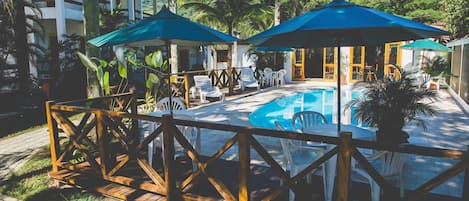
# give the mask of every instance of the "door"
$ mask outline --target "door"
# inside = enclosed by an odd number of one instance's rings
[[[401,67],[401,51],[399,47],[400,46],[402,45],[402,42],[397,42],[395,43],[389,43],[385,44],[384,69],[384,75],[389,77],[393,77],[397,79],[401,78],[400,77],[400,72],[394,67],[398,66]]]
[[[311,78],[323,78],[323,48],[311,48],[305,50],[305,64],[304,71],[305,77],[306,79]]]
[[[292,80],[299,81],[303,81],[304,79],[304,70],[305,54],[305,50],[303,49],[296,49],[293,54],[292,59]]]
[[[183,71],[187,71],[190,70],[189,57],[189,50],[187,49],[182,49],[178,50],[178,70],[179,72]]]
[[[356,46],[350,48],[350,55],[351,55],[350,59],[349,78],[350,82],[362,81],[364,78],[365,56],[365,47],[363,46]]]
[[[326,81],[333,81],[336,79],[337,75],[337,67],[336,62],[337,58],[337,48],[329,47],[323,49],[324,53],[323,60],[323,79]]]

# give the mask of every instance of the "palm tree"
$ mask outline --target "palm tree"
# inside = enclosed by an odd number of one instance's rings
[[[229,34],[234,35],[235,31],[243,21],[248,20],[267,9],[267,5],[259,3],[258,1],[242,0],[203,0],[196,2],[190,2],[183,5],[183,8],[193,9],[195,12],[194,18],[198,21],[209,25],[210,26],[215,27],[221,30],[225,30]],[[231,72],[231,67],[232,59],[231,55],[232,51],[232,44],[228,44],[227,71]],[[229,94],[233,94],[233,82],[231,74],[228,72],[229,90]]]
[[[7,57],[15,55],[17,67],[19,74],[20,88],[23,93],[29,88],[30,76],[29,66],[30,56],[40,57],[43,53],[43,49],[36,44],[28,43],[27,38],[27,34],[33,33],[42,34],[43,32],[42,26],[39,22],[39,18],[42,14],[36,6],[30,2],[22,0],[4,0],[0,2],[0,31],[0,36],[1,40],[0,45],[0,67],[4,67],[7,66]],[[29,15],[25,15],[25,8],[29,9],[35,14]],[[25,23],[29,21],[34,23]],[[39,26],[34,26],[35,24]]]
[[[95,37],[99,36],[100,32],[99,21],[99,14],[100,10],[99,7],[99,0],[83,0],[84,27],[85,41]],[[97,97],[102,95],[98,79],[95,73],[87,69],[87,80],[88,96]],[[92,57],[99,57],[99,48],[95,47],[90,44],[86,44],[86,52],[87,56]]]

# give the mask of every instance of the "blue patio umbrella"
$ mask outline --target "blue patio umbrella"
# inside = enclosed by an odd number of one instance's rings
[[[451,49],[439,43],[433,41],[429,39],[420,39],[405,45],[403,45],[400,47],[404,49],[421,50],[438,51],[447,52],[451,51]]]
[[[197,46],[209,44],[228,43],[238,40],[238,38],[226,34],[213,29],[207,26],[199,24],[188,19],[173,13],[166,7],[164,6],[159,12],[151,17],[144,19],[114,31],[92,39],[87,42],[99,47],[113,45],[124,44],[128,46],[166,46],[168,53],[168,60],[170,57],[169,44],[175,44],[185,46]],[[168,85],[168,92],[170,92],[170,85]],[[170,107],[171,114],[172,116],[172,107]],[[170,103],[172,103],[171,96],[170,96]],[[169,77],[169,67],[167,76]]]
[[[414,50],[431,51],[449,52],[452,50],[451,49],[439,43],[433,41],[429,39],[420,39],[405,45],[402,45],[401,48],[404,49],[411,49],[412,51],[412,66],[414,63]]]
[[[168,8],[163,7],[157,14],[139,21],[117,30],[89,40],[88,42],[98,47],[109,45],[113,45],[124,44],[130,46],[158,46],[170,44],[176,44],[184,46],[197,46],[206,44],[227,43],[236,41],[238,38],[232,36],[213,29],[209,27],[192,21],[188,19],[173,13]]]
[[[342,0],[335,0],[325,6],[311,11],[287,21],[279,25],[258,34],[246,40],[256,46],[269,47],[284,47],[303,48],[326,47],[337,47],[346,46],[369,45],[381,45],[386,42],[390,42],[433,37],[450,34],[448,32],[420,23],[370,8],[358,5]],[[341,108],[340,101],[340,79],[337,78],[338,126],[338,130],[340,133],[340,112]],[[338,51],[338,63],[340,68],[340,51]],[[338,78],[340,77],[340,70],[338,72]]]

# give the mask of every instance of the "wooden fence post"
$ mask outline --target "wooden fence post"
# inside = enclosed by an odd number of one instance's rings
[[[136,93],[136,89],[134,88],[130,89],[130,91],[132,93],[131,106],[131,113],[135,115],[138,114],[138,98]],[[133,136],[132,137],[135,142],[138,142],[138,137],[139,137],[138,133],[139,123],[137,119],[132,119],[132,132]]]
[[[340,141],[337,159],[337,170],[335,182],[335,187],[334,196],[336,201],[348,201],[349,197],[350,180],[351,172],[351,146],[352,132],[340,132]]]
[[[467,164],[466,167],[466,169],[464,175],[464,180],[463,191],[462,200],[469,200],[469,164]],[[469,163],[469,162],[469,156],[466,156],[464,160],[466,160],[466,164],[467,163]],[[467,153],[469,153],[469,145],[466,152]]]
[[[174,146],[174,138],[173,134],[170,129],[172,122],[172,115],[163,115],[162,119],[163,133],[163,141],[164,151],[163,155],[164,159],[164,173],[166,194],[168,201],[176,200],[176,185],[173,166],[174,162],[175,149]]]
[[[57,158],[60,152],[60,146],[58,134],[58,130],[57,123],[53,117],[52,116],[51,106],[55,104],[55,102],[53,101],[47,101],[46,104],[46,116],[48,124],[48,128],[50,141],[50,149],[52,165],[52,171],[57,173],[58,169],[57,162]]]
[[[190,106],[189,89],[190,88],[189,81],[189,75],[188,73],[184,73],[184,98],[186,106],[186,108],[189,108]]]
[[[239,189],[238,200],[241,201],[249,201],[250,199],[250,195],[248,186],[249,182],[250,168],[250,147],[248,138],[248,134],[243,133],[239,133],[238,136],[239,142],[238,140],[239,162]]]
[[[110,139],[106,132],[103,120],[103,116],[102,112],[97,112],[95,113],[96,117],[96,128],[97,136],[100,158],[101,163],[100,164],[101,173],[104,179],[107,175],[108,170],[109,171],[112,166],[112,160],[109,154],[109,145]]]

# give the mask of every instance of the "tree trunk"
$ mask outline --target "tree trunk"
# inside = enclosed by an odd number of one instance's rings
[[[24,7],[24,0],[14,0],[15,14],[15,40],[16,56],[15,54],[17,67],[19,73],[20,87],[20,91],[25,92],[28,90],[30,72],[29,65],[29,51],[27,40],[26,19]]]
[[[280,24],[280,0],[275,0],[274,7],[274,24],[275,26],[279,24]]]
[[[233,87],[232,71],[232,53],[233,45],[232,43],[228,43],[227,67],[228,83],[229,93],[227,94],[231,95],[233,94],[233,90],[234,86]],[[229,22],[228,33],[231,35],[233,35],[233,26],[234,28],[232,21],[230,24]]]
[[[84,29],[85,39],[87,41],[95,37],[99,36],[99,0],[83,0]],[[103,95],[98,79],[94,71],[87,70],[87,85],[88,97],[97,97]],[[99,57],[100,53],[98,48],[86,42],[86,55],[89,57]]]

